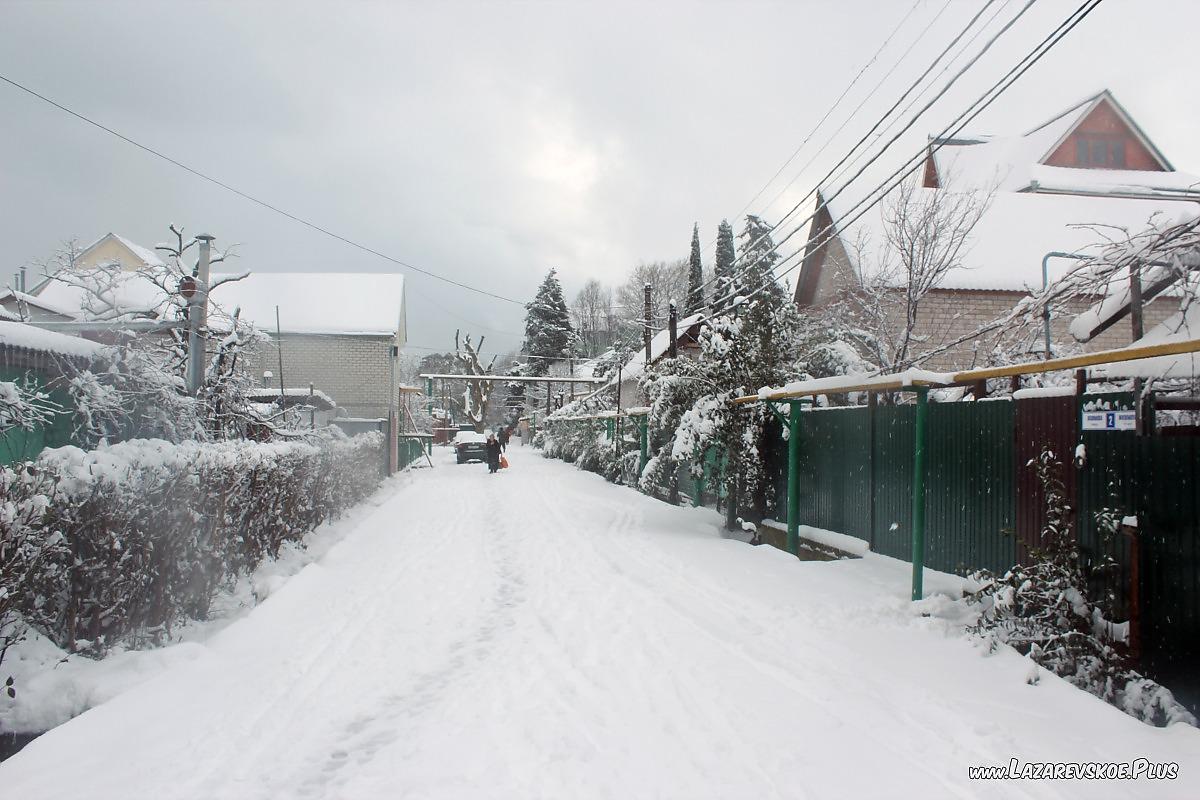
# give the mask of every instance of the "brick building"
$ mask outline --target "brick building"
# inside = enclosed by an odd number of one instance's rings
[[[931,140],[920,187],[915,189],[911,207],[920,209],[936,202],[935,192],[972,193],[985,208],[958,255],[957,263],[924,298],[917,314],[915,332],[924,351],[969,336],[982,325],[1002,317],[1043,283],[1043,261],[1050,281],[1062,276],[1077,260],[1049,253],[1093,254],[1124,231],[1138,232],[1153,224],[1200,212],[1200,178],[1177,172],[1109,91],[1100,92],[1020,136],[967,136]],[[853,208],[858,198],[827,199],[821,192],[793,299],[802,308],[819,308],[839,301],[879,276],[887,276],[899,258],[888,239],[888,200],[861,215]],[[1067,331],[1072,318],[1088,308],[1096,298],[1082,298],[1056,310],[1051,321],[1051,342],[1055,351],[1067,345],[1099,350],[1129,344],[1130,327],[1119,324],[1080,344]],[[989,349],[988,342],[976,337],[926,361],[934,369],[958,369],[977,365]],[[1162,322],[1178,310],[1178,298],[1165,293],[1145,306],[1146,329]],[[890,291],[903,291],[898,281]]]
[[[341,411],[352,417],[386,417],[398,390],[397,360],[399,351],[406,342],[404,281],[402,275],[381,273],[290,273],[256,272],[244,280],[224,284],[214,291],[214,303],[228,313],[239,307],[241,317],[268,334],[269,341],[249,357],[248,369],[267,385],[306,389],[310,383],[333,399]],[[276,306],[280,315],[277,332]]]

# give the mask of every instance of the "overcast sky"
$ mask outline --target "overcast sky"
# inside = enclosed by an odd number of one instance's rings
[[[890,33],[892,40],[788,168],[751,207],[774,222],[808,191],[981,7],[979,0],[841,0],[826,2],[356,3],[0,2],[0,73],[172,157],[350,239],[428,270],[517,300],[528,300],[549,268],[557,267],[570,296],[590,277],[617,284],[637,261],[686,257],[693,222],[700,222],[707,264],[719,219],[734,217],[792,154]],[[4,279],[22,264],[47,257],[69,236],[89,241],[110,230],[152,247],[172,221],[238,245],[240,270],[394,271],[395,265],[319,234],[196,178],[0,82],[0,236]],[[1200,3],[1108,0],[971,126],[972,132],[1019,133],[1103,87],[1111,89],[1179,170],[1200,173],[1200,104],[1195,102],[1194,33],[1200,23]],[[524,309],[408,273],[409,343],[451,349],[455,327],[488,335],[488,351],[519,347]],[[1079,3],[1040,0],[884,159],[894,165],[911,154],[1074,9]],[[1000,14],[970,50],[974,53],[1026,0],[995,0]]]

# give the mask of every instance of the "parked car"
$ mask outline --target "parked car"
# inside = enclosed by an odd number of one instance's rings
[[[454,441],[457,463],[461,464],[473,461],[487,461],[487,455],[486,445],[487,435],[473,431],[460,431],[455,437]]]

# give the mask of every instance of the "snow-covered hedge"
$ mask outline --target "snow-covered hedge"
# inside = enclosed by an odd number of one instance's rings
[[[573,463],[580,469],[600,474],[610,481],[635,486],[637,481],[639,453],[635,434],[630,431],[633,425],[627,417],[621,421],[625,429],[618,445],[608,434],[608,421],[601,419],[555,419],[551,417],[535,439],[534,444],[542,448],[543,455]]]
[[[89,451],[70,446],[46,451],[35,461],[0,469],[0,653],[21,619],[36,626],[65,649],[99,654],[117,642],[157,641],[183,618],[204,618],[219,586],[277,553],[285,542],[294,541],[366,497],[380,482],[383,440],[377,432],[350,438],[329,432],[303,441],[260,443],[246,441],[169,443],[163,440],[133,440]]]

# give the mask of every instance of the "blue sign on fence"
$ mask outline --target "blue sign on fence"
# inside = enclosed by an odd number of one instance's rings
[[[1136,429],[1136,412],[1131,410],[1113,410],[1111,411],[1088,411],[1082,412],[1082,429],[1094,431],[1131,431]]]

